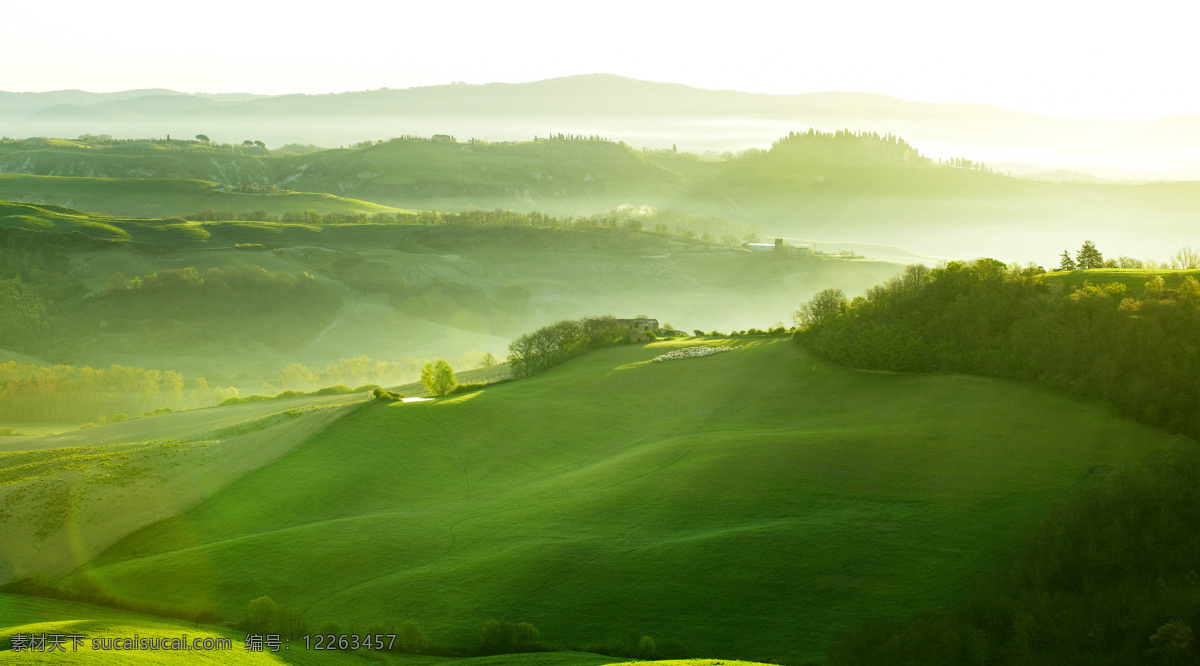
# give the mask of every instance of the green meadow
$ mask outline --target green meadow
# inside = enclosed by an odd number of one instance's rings
[[[454,397],[419,403],[371,403],[343,416],[282,456],[242,476],[189,510],[133,533],[64,579],[68,583],[89,579],[116,597],[189,609],[214,609],[228,620],[241,619],[250,600],[263,595],[300,610],[311,627],[331,620],[354,627],[416,619],[435,644],[471,647],[487,618],[533,623],[546,643],[576,650],[634,633],[681,642],[692,655],[794,662],[820,659],[837,632],[883,614],[899,615],[961,601],[980,579],[1000,569],[1052,506],[1104,481],[1104,473],[1138,466],[1150,451],[1178,446],[1178,440],[1097,407],[1024,385],[966,376],[859,372],[816,360],[782,338],[698,339],[613,348],[584,356],[536,377]],[[730,353],[659,363],[650,360],[680,344],[734,345]]]
[[[1059,271],[1048,273],[1044,279],[1050,284],[1060,284],[1076,288],[1083,287],[1085,283],[1100,285],[1115,283],[1123,284],[1129,292],[1141,292],[1151,277],[1156,275],[1162,278],[1166,289],[1176,289],[1188,276],[1200,279],[1200,270],[1162,269],[1153,270],[1143,269],[1098,268],[1094,269],[1067,271]]]

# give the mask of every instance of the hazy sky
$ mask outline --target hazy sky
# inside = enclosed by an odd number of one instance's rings
[[[775,2],[697,2],[613,1],[594,3],[423,1],[272,2],[211,0],[202,3],[58,2],[3,4],[0,19],[6,25],[0,91],[39,91],[72,88],[96,91],[157,87],[194,92],[317,93],[449,83],[519,82],[582,73],[603,72],[710,88],[775,93],[796,93],[834,90],[876,92],[914,100],[987,103],[1057,115],[1124,119],[1200,113],[1200,90],[1193,70],[1200,56],[1195,37],[1200,5],[1196,0],[1105,3],[1044,0],[954,0]]]

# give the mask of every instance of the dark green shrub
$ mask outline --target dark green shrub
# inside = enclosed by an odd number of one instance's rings
[[[415,620],[409,619],[401,624],[398,631],[397,645],[402,652],[413,654],[420,654],[426,649],[427,645],[426,637]]]
[[[516,638],[516,629],[511,623],[490,619],[484,623],[481,636],[483,650],[488,653],[496,654],[505,652],[515,646]]]

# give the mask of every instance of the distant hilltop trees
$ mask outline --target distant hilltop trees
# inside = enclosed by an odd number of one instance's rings
[[[854,132],[848,129],[825,133],[811,128],[806,132],[792,132],[773,143],[770,154],[774,156],[788,157],[801,155],[810,159],[816,157],[850,162],[859,161],[908,161],[918,163],[930,163],[929,159],[921,156],[919,151],[900,137],[890,134],[881,135],[876,132]]]

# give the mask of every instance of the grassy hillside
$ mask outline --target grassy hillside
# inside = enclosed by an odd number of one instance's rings
[[[161,415],[43,437],[0,437],[0,530],[7,536],[0,545],[0,583],[39,571],[54,574],[71,570],[131,532],[191,507],[243,474],[275,458],[335,420],[364,396],[312,397],[254,403],[223,408]]]
[[[146,217],[170,217],[196,213],[209,209],[246,216],[260,211],[276,217],[286,213],[303,213],[312,209],[322,214],[335,213],[361,214],[396,213],[397,209],[372,203],[325,194],[297,192],[277,192],[266,194],[243,193],[213,189],[218,183],[198,180],[155,178],[97,178],[0,174],[0,200],[50,204],[110,215]]]
[[[1124,469],[1175,440],[1094,407],[1021,385],[962,376],[921,376],[858,372],[816,361],[782,338],[736,342],[715,340],[621,347],[587,355],[536,377],[434,402],[368,406],[344,417],[293,451],[245,476],[188,512],[131,535],[69,578],[93,580],[111,594],[169,605],[210,606],[234,618],[259,594],[301,609],[309,623],[418,620],[434,642],[471,644],[486,618],[532,622],[548,642],[571,647],[603,642],[633,632],[682,642],[691,653],[761,659],[816,660],[838,630],[882,613],[903,613],[958,601],[981,575],[996,569],[1053,504],[1101,481],[1095,470]],[[662,363],[648,362],[675,345],[740,344],[733,353]]]

